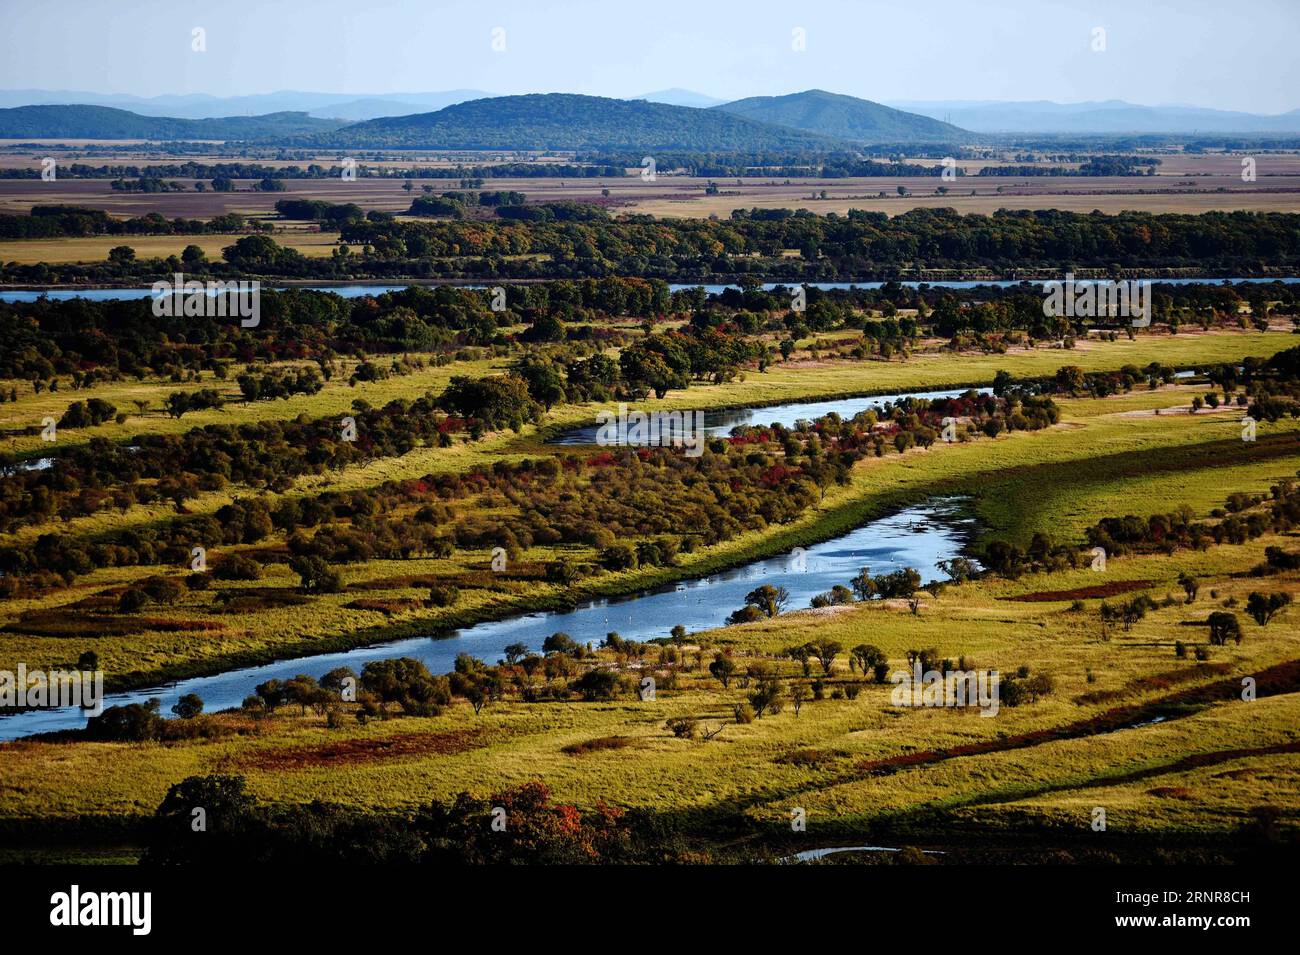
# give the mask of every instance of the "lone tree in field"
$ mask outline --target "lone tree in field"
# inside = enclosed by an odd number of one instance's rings
[[[719,651],[709,666],[709,673],[720,682],[724,688],[729,688],[729,682],[736,669],[736,665],[732,659]]]
[[[835,657],[843,650],[842,645],[837,642],[827,639],[822,639],[813,644],[813,651],[821,665],[825,674],[829,676]]]
[[[1225,645],[1230,639],[1240,644],[1242,637],[1240,626],[1235,614],[1223,611],[1217,611],[1210,614],[1208,621],[1210,632],[1210,642],[1214,645]]]
[[[673,627],[670,632],[671,640],[674,646],[680,650],[684,645],[686,641],[687,633],[686,629],[683,625],[679,624]]]
[[[887,664],[887,659],[883,651],[874,645],[866,644],[859,644],[850,650],[850,666],[851,672],[855,664],[864,676],[871,673],[876,666]]]
[[[810,643],[806,643],[801,645],[796,645],[786,649],[783,654],[800,663],[805,677],[811,675],[811,666],[810,661],[815,653],[815,647]]]
[[[1275,593],[1267,595],[1257,592],[1252,592],[1248,598],[1246,608],[1247,612],[1261,627],[1266,625],[1277,613],[1292,602],[1291,596],[1287,593]]]
[[[752,692],[749,696],[749,701],[757,718],[761,718],[768,711],[774,713],[779,712],[780,701],[783,691],[780,681],[774,674],[768,673],[759,677]]]
[[[1155,603],[1144,593],[1123,604],[1118,608],[1125,632],[1130,631],[1133,625],[1143,619],[1148,611],[1155,608]]]
[[[790,693],[791,699],[796,717],[800,714],[802,704],[810,697],[810,692],[807,686],[802,683],[795,683],[791,686]]]

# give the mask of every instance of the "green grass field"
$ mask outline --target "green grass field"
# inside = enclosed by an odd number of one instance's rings
[[[171,784],[196,773],[240,773],[260,799],[296,803],[318,799],[371,808],[406,808],[466,790],[481,794],[542,778],[562,801],[656,808],[704,835],[722,818],[748,818],[754,832],[779,842],[793,807],[808,812],[807,847],[876,838],[942,848],[946,840],[1010,838],[1026,830],[1086,841],[1094,808],[1106,808],[1109,831],[1231,840],[1261,807],[1279,810],[1283,828],[1300,824],[1300,701],[1293,686],[1250,702],[1226,700],[1168,707],[1175,694],[1253,675],[1298,659],[1294,607],[1263,628],[1244,618],[1245,641],[1211,650],[1208,661],[1175,657],[1175,642],[1203,643],[1208,611],[1259,590],[1300,592],[1300,573],[1249,578],[1270,544],[1294,550],[1298,539],[1266,535],[1247,544],[1111,560],[1104,574],[1085,569],[967,583],[924,598],[914,614],[900,600],[788,613],[770,620],[698,634],[654,702],[490,703],[479,716],[462,701],[433,718],[404,717],[328,728],[323,717],[284,710],[259,721],[240,714],[205,716],[218,731],[211,738],[171,743],[20,742],[0,745],[0,826],[28,836],[42,827],[94,830],[106,857],[132,853],[131,826],[153,811]],[[222,630],[177,633],[147,630],[92,641],[104,668],[122,686],[422,632],[488,615],[539,609],[573,596],[613,594],[704,573],[844,532],[866,520],[936,496],[962,495],[981,523],[979,540],[1028,541],[1036,531],[1072,544],[1101,516],[1166,512],[1187,504],[1203,519],[1235,491],[1259,492],[1300,470],[1300,421],[1261,425],[1255,443],[1240,440],[1239,410],[1184,413],[1205,386],[1179,385],[1103,399],[1065,399],[1057,427],[864,460],[805,517],[683,555],[677,567],[601,574],[570,589],[537,581],[463,590],[454,607],[386,613],[346,608],[358,591],[314,596],[306,605],[263,608],[233,616],[214,613],[214,591],[186,593],[179,604],[147,615],[222,621]],[[897,668],[911,649],[931,647],[972,667],[1049,674],[1056,685],[1050,696],[985,719],[970,711],[891,707],[888,686],[864,685],[856,699],[828,698],[836,687],[861,680],[839,655],[823,698],[743,725],[732,717],[746,690],[723,687],[695,662],[725,648],[740,662],[775,662],[792,678],[798,664],[778,656],[787,646],[822,638],[879,645]],[[1066,362],[1092,370],[1158,361],[1183,366],[1273,353],[1293,340],[1275,333],[1224,333],[1110,343],[1001,356],[922,354],[904,362],[777,367],[734,383],[673,393],[656,408],[707,407],[984,382],[1002,367],[1022,376],[1050,374]],[[352,389],[337,379],[317,395],[168,419],[155,411],[93,431],[117,438],[141,430],[176,431],[209,422],[342,413],[356,396],[373,403],[440,389],[452,374],[487,374],[503,362],[458,363]],[[589,422],[595,407],[553,409],[543,427],[382,461],[300,482],[285,494],[314,493],[556,450],[539,441],[548,429]],[[0,668],[64,665],[86,641],[22,633],[22,613],[66,605],[158,572],[155,567],[96,570],[65,589],[0,605]],[[1159,602],[1177,596],[1126,631],[1102,632],[1097,599],[1025,601],[1007,598],[1094,586],[1129,581]],[[482,568],[487,552],[458,551],[452,556],[345,566],[347,585]],[[172,516],[170,508],[137,508],[70,521],[65,533],[148,525]],[[73,392],[0,405],[6,427],[57,409]],[[156,403],[176,385],[157,383],[103,385],[89,392],[123,405],[141,394]],[[1115,707],[1132,707],[1137,726],[1103,734],[1097,721]],[[367,597],[416,600],[426,591],[400,582],[365,590]],[[678,739],[665,721],[692,716],[713,739]],[[275,563],[252,590],[291,589],[297,579]],[[210,511],[241,491],[235,487],[188,503],[192,513]],[[1176,578],[1183,571],[1201,579],[1198,601],[1184,605]],[[612,737],[622,742],[575,756],[564,748]],[[500,503],[470,499],[463,508],[501,515]],[[535,546],[522,559],[545,562],[562,551]]]
[[[1145,514],[1170,509],[1171,490],[1204,515],[1231,490],[1256,490],[1300,466],[1294,421],[1261,428],[1259,442],[1240,442],[1236,414],[1225,409],[1213,414],[1151,414],[1152,409],[1185,409],[1202,389],[1182,384],[1098,401],[1063,401],[1064,420],[1055,428],[870,460],[859,465],[849,486],[830,490],[821,507],[790,525],[771,527],[683,556],[678,566],[601,575],[580,585],[578,596],[613,594],[704,573],[841,533],[874,516],[936,496],[968,495],[983,524],[982,537],[1025,541],[1038,530],[1061,542],[1077,540],[1096,517],[1121,511]],[[264,662],[279,656],[323,651],[459,625],[489,614],[557,605],[571,595],[557,585],[521,582],[508,592],[467,590],[455,607],[444,610],[414,608],[396,615],[344,607],[359,595],[354,591],[316,597],[306,606],[275,607],[233,616],[213,612],[218,590],[187,594],[176,607],[139,616],[218,621],[222,628],[207,633],[150,631],[94,641],[114,685],[137,685],[164,676],[196,675],[220,666]],[[446,449],[427,448],[359,467],[303,479],[288,495],[352,489],[441,470],[457,470],[507,457],[550,452],[527,429],[522,437],[507,433]],[[158,416],[147,422],[169,431],[223,417],[342,413],[355,395],[377,404],[382,397],[410,397],[460,372],[483,374],[491,365],[452,365],[351,389],[337,378],[316,396],[230,407],[177,420]],[[156,567],[97,570],[58,592],[5,602],[0,620],[12,630],[0,644],[0,664],[18,659],[49,666],[67,661],[68,639],[23,634],[19,617],[27,612],[70,604],[157,573]],[[452,560],[377,561],[344,567],[345,582],[352,586],[392,577],[459,572],[487,566],[488,553],[460,553]],[[82,533],[155,524],[175,516],[169,504],[108,511],[66,522],[62,529]],[[781,368],[734,385],[695,388],[668,396],[666,406],[733,403],[741,389],[763,387],[799,376]],[[880,390],[950,385],[954,378],[899,362],[883,366],[897,376]],[[268,591],[293,587],[297,578],[282,564],[272,564],[263,580],[247,586]],[[208,513],[242,493],[236,486],[187,503],[189,513]],[[591,421],[593,408],[558,407],[547,419],[546,427]],[[546,561],[561,556],[594,559],[594,553],[538,547],[522,555],[527,561]],[[414,586],[367,591],[367,597],[415,601],[427,595]],[[1255,351],[1257,336],[1206,336],[1221,351],[1228,344]],[[832,366],[821,386],[833,394],[847,371]],[[13,539],[32,541],[48,526],[28,527]],[[922,357],[914,361],[954,364],[958,356]],[[1273,334],[1262,343],[1275,347],[1288,341]],[[804,397],[815,381],[798,383]],[[982,367],[974,381],[993,372]],[[1163,347],[1178,339],[1158,339]]]
[[[1216,649],[1209,664],[1175,659],[1173,642],[1188,639],[1184,622],[1203,618],[1209,606],[1257,586],[1237,575],[1272,541],[1266,537],[1249,545],[1221,547],[1193,559],[1157,557],[1111,562],[1113,576],[1157,581],[1148,589],[1157,597],[1176,589],[1171,578],[1188,567],[1203,576],[1199,602],[1157,610],[1128,632],[1101,638],[1093,599],[1082,612],[1061,603],[1023,603],[1000,598],[1078,583],[1069,574],[962,585],[925,602],[916,616],[894,602],[845,608],[833,614],[797,612],[764,623],[698,635],[700,646],[732,648],[738,660],[759,659],[809,637],[831,637],[848,646],[869,638],[899,667],[908,648],[933,645],[946,655],[965,655],[972,666],[1051,673],[1057,686],[1050,698],[984,719],[972,712],[891,707],[888,686],[867,685],[856,700],[826,699],[740,726],[730,720],[730,705],[744,698],[743,689],[726,690],[692,663],[654,702],[489,705],[478,717],[463,703],[432,719],[406,718],[330,730],[319,717],[288,712],[256,724],[240,716],[216,717],[247,735],[175,744],[16,743],[4,745],[0,769],[0,820],[88,820],[147,815],[171,783],[188,775],[232,771],[247,777],[254,792],[266,800],[299,802],[321,799],[357,806],[403,808],[465,789],[485,793],[540,777],[566,802],[669,807],[706,829],[713,814],[738,811],[776,827],[795,805],[808,811],[810,846],[880,827],[932,845],[941,840],[913,829],[935,812],[951,814],[958,826],[998,831],[1024,825],[1087,831],[1093,806],[1106,807],[1112,831],[1187,830],[1224,837],[1245,823],[1252,808],[1272,805],[1293,813],[1300,779],[1296,754],[1252,755],[1253,751],[1297,742],[1296,693],[1209,705],[1157,723],[1103,735],[1085,731],[1021,748],[996,748],[1023,734],[1084,723],[1113,707],[1154,705],[1175,690],[1240,677],[1295,658],[1294,621],[1285,616],[1262,628],[1248,622],[1242,645]],[[992,752],[929,762],[882,776],[863,767],[871,761],[976,743],[993,743]],[[676,739],[664,726],[669,717],[690,715],[708,729],[729,723],[709,742]],[[614,735],[630,740],[621,748],[570,756],[563,747]],[[850,678],[841,656],[830,684]],[[1300,590],[1294,574],[1270,585]],[[1084,693],[1106,695],[1100,702],[1079,702]]]

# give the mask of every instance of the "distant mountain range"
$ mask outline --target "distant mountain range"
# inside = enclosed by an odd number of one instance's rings
[[[475,90],[359,96],[288,91],[225,99],[200,95],[140,98],[33,90],[0,92],[0,107],[21,100],[70,97],[139,102],[134,110],[95,102],[22,104],[0,109],[0,138],[179,139],[247,140],[308,147],[533,150],[827,151],[855,146],[960,143],[999,133],[1090,136],[1135,134],[1300,135],[1300,110],[1269,116],[1183,106],[1146,107],[1119,101],[1086,103],[955,101],[898,102],[888,105],[816,89],[783,96],[749,98],[726,103],[690,90],[670,88],[629,100],[558,93],[495,97]],[[222,115],[192,116],[219,107],[228,111]],[[174,109],[167,115],[148,114],[145,109]]]
[[[99,105],[128,110],[141,115],[193,119],[259,115],[278,112],[306,112],[315,117],[355,121],[390,115],[402,115],[440,109],[452,104],[493,95],[482,91],[466,89],[423,93],[346,94],[292,91],[229,97],[217,97],[204,94],[168,95],[147,98],[123,94],[99,94],[81,91],[28,90],[0,91],[0,108],[30,105]]]
[[[473,100],[430,113],[370,120],[312,137],[322,147],[479,149],[626,150],[689,150],[693,151],[831,149],[844,145],[828,137],[737,116],[721,110],[693,108],[639,100],[625,100],[569,94],[532,94]]]
[[[933,118],[945,120],[970,131],[985,134],[1008,133],[1042,133],[1088,135],[1111,134],[1235,134],[1285,134],[1300,133],[1300,109],[1277,115],[1265,115],[1178,105],[1143,106],[1117,100],[1063,104],[1046,101],[1007,102],[989,101],[891,101],[890,106]]]
[[[371,120],[316,137],[323,143],[333,146],[403,146],[475,149],[495,148],[755,150],[759,149],[828,148],[854,144],[961,142],[972,138],[968,132],[946,123],[860,99],[816,90],[779,97],[759,97],[703,108],[642,99],[622,100],[566,94],[539,94],[471,100],[433,113]],[[706,101],[707,97],[684,90],[671,90],[649,95]]]
[[[80,139],[215,140],[238,140],[288,138],[335,129],[340,123],[313,118],[302,112],[279,112],[256,116],[241,116],[193,120],[165,117],[150,117],[115,108],[90,105],[48,105],[0,109],[0,138],[21,139],[55,138]]]
[[[287,111],[306,112],[315,117],[356,121],[438,110],[461,102],[490,97],[494,94],[479,90],[465,89],[431,92],[399,93],[354,93],[346,94],[289,90],[255,95],[220,97],[203,94],[169,95],[143,97],[126,94],[101,94],[84,91],[56,91],[37,89],[0,90],[0,108],[34,105],[97,105],[129,110],[141,115],[197,119],[262,114]],[[630,97],[664,104],[704,108],[724,104],[726,100],[685,89],[672,88]]]
[[[863,99],[814,89],[784,96],[747,98],[713,108],[761,122],[798,129],[850,142],[867,144],[940,142],[951,143],[963,142],[972,138],[967,131],[930,117],[896,109]]]

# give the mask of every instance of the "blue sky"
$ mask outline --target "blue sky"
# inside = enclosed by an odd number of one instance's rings
[[[1300,107],[1300,0],[1122,0],[906,0],[808,0],[799,3],[725,0],[446,2],[439,0],[259,0],[253,3],[207,3],[176,0],[0,0],[0,86],[154,95],[166,93],[249,94],[285,89],[356,93],[474,88],[500,94],[555,91],[626,96],[680,86],[723,98],[787,93],[814,87],[880,100],[1050,99],[1060,101],[1119,99],[1148,104],[1178,103],[1276,113]],[[191,30],[206,30],[206,53],[191,50]],[[792,50],[792,30],[805,30],[806,49]],[[504,29],[505,51],[493,50],[493,28]],[[1097,27],[1105,29],[1105,52],[1092,50]]]

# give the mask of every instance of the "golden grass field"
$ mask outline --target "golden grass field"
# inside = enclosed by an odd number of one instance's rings
[[[765,623],[695,635],[699,647],[732,649],[741,665],[804,639],[828,637],[850,646],[867,639],[883,648],[896,668],[911,647],[932,646],[973,666],[1051,673],[1057,687],[1049,698],[983,719],[974,712],[893,707],[887,686],[868,685],[856,700],[825,699],[739,726],[728,715],[744,690],[725,690],[692,662],[654,702],[489,705],[478,717],[463,703],[434,718],[403,718],[327,730],[321,718],[287,711],[256,724],[241,716],[215,717],[243,735],[175,744],[15,743],[0,745],[0,820],[136,819],[151,812],[170,784],[188,775],[237,772],[265,800],[301,802],[317,799],[373,808],[407,808],[463,790],[484,793],[542,778],[562,801],[673,809],[706,829],[713,814],[738,807],[758,822],[779,827],[794,806],[808,812],[807,846],[826,845],[883,829],[930,847],[967,832],[993,834],[1040,826],[1068,835],[1088,832],[1093,807],[1105,807],[1111,834],[1181,831],[1226,838],[1248,822],[1253,808],[1273,806],[1291,826],[1300,790],[1296,693],[1219,703],[1156,723],[1101,735],[1087,731],[1016,747],[1023,734],[1083,724],[1116,706],[1143,708],[1182,690],[1242,677],[1295,658],[1294,610],[1262,628],[1248,622],[1242,645],[1217,649],[1208,664],[1175,659],[1173,642],[1192,639],[1182,622],[1203,618],[1209,606],[1258,586],[1238,573],[1259,560],[1267,538],[1241,547],[1222,547],[1194,559],[1160,557],[1113,561],[1107,570],[1118,577],[1150,580],[1153,597],[1179,591],[1171,578],[1192,568],[1203,582],[1198,603],[1157,610],[1128,632],[1101,637],[1093,599],[1079,612],[1064,603],[1021,603],[998,598],[1098,579],[1086,570],[1076,582],[1053,575],[953,587],[912,614],[896,602],[854,606],[835,613],[796,612]],[[873,761],[984,743],[990,751],[950,759],[936,758],[882,776],[868,768]],[[664,725],[673,716],[694,716],[709,730],[729,724],[711,741],[675,739]],[[614,735],[630,740],[623,748],[570,756],[563,747]],[[947,832],[909,830],[910,824],[934,812],[950,813]],[[1293,574],[1267,584],[1296,593],[1300,583]],[[840,657],[830,683],[850,678]],[[1080,702],[1084,694],[1104,694],[1098,702]]]
[[[1261,807],[1277,809],[1284,829],[1300,825],[1300,695],[1289,684],[1252,702],[1232,699],[1178,705],[1178,694],[1233,681],[1300,659],[1294,605],[1263,628],[1242,615],[1244,642],[1212,649],[1208,662],[1175,657],[1174,642],[1204,643],[1207,612],[1254,590],[1300,592],[1300,573],[1249,578],[1267,546],[1298,547],[1295,534],[1193,552],[1111,559],[1104,574],[1085,569],[969,583],[924,597],[915,615],[899,600],[787,613],[774,619],[692,635],[684,663],[652,702],[489,704],[479,716],[462,701],[433,718],[403,717],[329,729],[322,717],[283,710],[263,721],[236,714],[201,717],[232,734],[175,743],[18,742],[0,745],[0,825],[31,834],[68,825],[123,836],[122,858],[132,857],[131,827],[153,811],[170,785],[191,774],[239,773],[259,798],[283,802],[322,800],[378,809],[404,809],[465,790],[481,794],[542,778],[560,800],[668,810],[705,834],[718,817],[739,814],[770,835],[785,831],[791,808],[806,809],[809,831],[788,844],[798,849],[877,837],[942,849],[949,841],[1013,839],[1028,829],[1086,843],[1093,809],[1105,807],[1111,835],[1151,834],[1231,842]],[[1234,491],[1260,492],[1300,471],[1300,421],[1261,425],[1254,444],[1240,441],[1239,409],[1185,413],[1205,385],[1183,384],[1102,399],[1061,399],[1062,420],[1053,428],[865,460],[817,508],[796,521],[683,555],[679,567],[600,574],[569,590],[537,581],[463,590],[455,607],[386,613],[345,608],[358,591],[314,596],[309,604],[217,615],[212,591],[186,593],[179,604],[147,614],[222,621],[222,631],[170,633],[150,630],[93,641],[105,671],[137,682],[431,630],[483,614],[540,607],[561,597],[618,593],[692,576],[841,533],[863,521],[936,496],[963,495],[982,526],[980,538],[1026,541],[1037,531],[1071,543],[1103,515],[1166,513],[1185,503],[1204,519]],[[999,368],[1020,376],[1049,375],[1065,363],[1096,371],[1155,361],[1181,366],[1271,355],[1296,341],[1285,333],[1241,331],[1154,336],[987,356],[928,351],[894,362],[796,361],[719,386],[692,386],[648,407],[686,409],[988,382]],[[722,687],[695,661],[725,647],[739,662],[776,662],[792,677],[798,665],[773,656],[787,646],[821,638],[879,645],[898,668],[909,649],[933,647],[974,667],[1050,674],[1053,694],[986,720],[969,711],[891,707],[888,686],[866,685],[856,699],[820,699],[744,725],[730,717],[746,690]],[[60,433],[60,442],[183,430],[209,423],[342,414],[356,397],[374,404],[442,389],[453,374],[485,375],[504,368],[503,359],[442,366],[351,388],[342,373],[317,394],[166,419],[157,409],[166,393],[214,383],[123,382],[37,395],[0,405],[0,428],[22,427],[92,394],[132,413],[126,424]],[[592,422],[596,406],[557,406],[542,425],[298,481],[286,496],[359,486],[557,451],[540,443],[550,429]],[[1127,581],[1163,604],[1127,631],[1102,632],[1097,598],[1024,601],[1006,598],[1089,587]],[[62,606],[158,572],[160,568],[119,568],[87,574],[65,590],[0,604],[0,624],[14,624],[25,610]],[[459,551],[447,560],[378,561],[342,567],[347,585],[483,568],[487,552]],[[0,668],[64,665],[86,641],[23,634],[0,635]],[[149,525],[175,515],[169,507],[136,507],[75,520],[60,530],[78,533]],[[695,716],[714,739],[677,739],[664,724],[672,716]],[[274,563],[252,589],[292,588],[297,578]],[[1098,718],[1118,707],[1132,707],[1134,726],[1103,733]],[[232,488],[188,502],[191,513],[208,512],[248,489]],[[365,591],[365,596],[416,600],[427,591],[400,583]],[[1186,605],[1176,579],[1184,571],[1200,578],[1199,599]],[[564,746],[622,737],[620,747],[571,755]],[[501,516],[501,502],[469,499],[464,509]],[[854,680],[841,653],[827,689]],[[528,562],[554,559],[557,549],[536,546],[521,555]],[[16,451],[37,454],[39,439],[13,439]],[[594,555],[570,546],[563,554],[586,560]]]
[[[131,247],[139,258],[179,256],[188,245],[196,245],[204,251],[209,259],[220,260],[223,248],[233,244],[241,236],[204,234],[200,235],[139,236],[101,236],[74,238],[9,241],[0,244],[0,261],[22,265],[43,263],[54,264],[88,264],[101,263],[106,260],[110,249],[123,245]],[[338,245],[336,234],[301,232],[278,233],[273,237],[279,245],[297,250],[310,257],[327,258]]]

